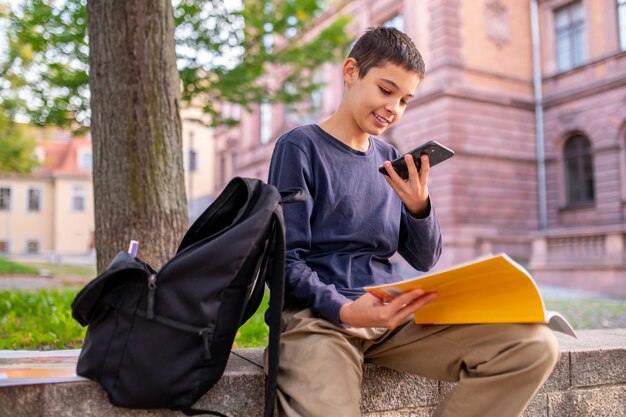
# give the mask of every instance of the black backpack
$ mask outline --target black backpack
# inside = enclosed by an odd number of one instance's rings
[[[72,303],[73,316],[80,324],[89,326],[77,364],[77,374],[101,383],[113,405],[132,408],[166,408],[183,411],[187,415],[207,413],[223,417],[222,413],[193,409],[192,405],[219,380],[225,369],[237,330],[255,313],[262,299],[266,282],[271,290],[267,319],[270,330],[268,368],[265,398],[265,417],[272,416],[275,397],[278,366],[280,323],[284,294],[285,233],[281,202],[304,201],[304,194],[298,189],[281,194],[272,186],[257,180],[237,177],[232,180],[218,197],[191,226],[183,238],[175,255],[157,272],[146,263],[124,252],[118,253],[104,272],[84,287]]]

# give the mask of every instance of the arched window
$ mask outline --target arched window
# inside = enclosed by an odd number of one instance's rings
[[[594,201],[594,185],[592,155],[591,146],[589,141],[584,135],[577,135],[570,138],[566,143],[564,149],[564,154],[565,174],[567,202],[568,205],[575,205],[583,203],[590,203]]]

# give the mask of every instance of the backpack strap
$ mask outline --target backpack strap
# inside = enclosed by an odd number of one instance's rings
[[[293,187],[280,191],[281,198],[281,202],[284,204],[298,202],[302,202],[306,201],[307,197],[306,192],[301,188],[297,187]]]
[[[267,267],[271,254],[273,246],[275,243],[275,224],[270,231],[270,237],[267,239],[263,257],[260,263],[260,267],[258,268],[257,277],[249,296],[245,308],[241,321],[239,325],[241,326],[247,322],[257,311],[262,301],[265,291],[266,282],[265,278],[267,273]]]
[[[181,412],[187,416],[208,415],[210,415],[218,417],[230,417],[226,415],[216,411],[203,410],[199,409],[191,408],[192,407],[180,410]]]
[[[266,282],[270,290],[270,299],[266,318],[269,329],[268,352],[268,373],[266,379],[264,417],[273,417],[277,390],[277,378],[279,366],[281,323],[281,315],[284,307],[286,240],[286,231],[282,209],[282,205],[278,204],[273,211],[274,224],[273,231],[266,257],[263,259],[260,270],[260,275],[255,284],[247,307],[244,313],[243,324],[256,310],[259,303],[253,300],[258,296],[262,296],[264,287]],[[306,201],[306,194],[301,188],[287,189],[281,192],[281,204]],[[189,416],[208,414],[227,417],[220,413],[190,408],[180,411]]]
[[[271,271],[265,276],[270,290],[270,297],[267,320],[269,329],[268,358],[268,371],[266,384],[264,417],[272,417],[275,403],[277,388],[277,378],[279,365],[281,322],[281,314],[284,306],[285,276],[285,259],[286,255],[285,246],[285,226],[282,211],[282,206],[278,205],[275,210],[273,215],[275,219],[275,241],[273,258]]]
[[[302,188],[291,188],[280,192],[282,204],[278,204],[274,210],[275,226],[274,235],[275,239],[272,269],[267,276],[266,280],[270,289],[270,297],[267,320],[269,331],[268,354],[268,372],[266,381],[265,404],[264,417],[273,417],[277,388],[277,377],[279,369],[281,322],[281,316],[284,306],[285,280],[286,240],[286,229],[282,209],[283,204],[306,201],[307,195]]]
[[[269,287],[269,281],[261,279],[266,275],[267,266],[272,250],[272,246],[276,244],[275,239],[278,233],[285,233],[280,231],[276,231],[278,221],[275,221],[271,233],[272,238],[268,242],[269,248],[266,248],[266,255],[263,259],[259,272],[259,277],[255,283],[250,295],[247,305],[242,318],[241,326],[254,315],[258,308],[263,297],[266,281]],[[290,188],[280,192],[282,204],[306,201],[306,192],[301,188]],[[282,213],[273,215],[277,218],[283,219]],[[283,222],[283,231],[286,229]],[[285,245],[281,243],[281,248]]]

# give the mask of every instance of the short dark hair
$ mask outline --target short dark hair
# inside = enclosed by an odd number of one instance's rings
[[[381,26],[369,28],[356,42],[349,53],[348,58],[353,58],[357,63],[359,70],[359,78],[363,78],[372,67],[379,67],[383,66],[389,62],[400,66],[408,70],[417,72],[420,78],[423,78],[425,71],[425,66],[421,55],[413,42],[408,35],[394,28]]]

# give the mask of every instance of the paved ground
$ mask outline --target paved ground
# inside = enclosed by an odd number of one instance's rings
[[[26,290],[32,290],[58,288],[81,288],[87,281],[75,278],[56,278],[48,277],[26,276],[0,276],[0,290],[11,290],[15,289]]]
[[[543,285],[539,285],[540,292],[545,300],[609,300],[619,302],[626,303],[626,299],[622,299],[606,295],[598,294],[582,290],[571,289],[553,286]]]
[[[626,299],[620,299],[584,291],[551,286],[540,286],[539,287],[548,308],[558,311],[568,319],[576,329],[587,328],[626,328]],[[0,276],[0,290],[32,290],[58,288],[81,288],[92,278],[62,278],[23,276]]]
[[[0,276],[0,290],[20,289],[31,290],[51,288],[80,288],[89,281],[89,279],[41,277],[35,276]],[[621,299],[580,290],[569,289],[560,287],[540,285],[539,288],[545,300],[579,300],[583,299],[592,300],[609,300],[626,303],[626,299]]]

